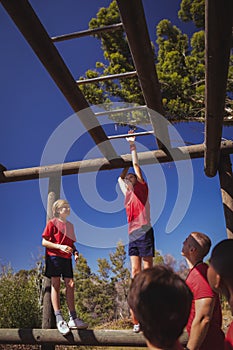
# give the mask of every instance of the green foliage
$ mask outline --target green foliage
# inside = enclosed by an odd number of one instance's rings
[[[188,49],[188,39],[187,35],[181,33],[181,31],[168,20],[161,20],[157,27],[157,42],[159,46],[157,68],[159,78],[162,84],[162,96],[165,109],[169,118],[176,121],[187,117],[202,117],[203,115],[202,105],[204,102],[204,94],[200,95],[201,90],[198,91],[199,83],[204,81],[205,67],[203,63],[204,55],[203,37],[202,33],[194,35],[191,42],[194,46],[190,56]]]
[[[108,265],[104,259],[99,262],[99,266],[100,276],[93,274],[90,269],[85,258],[80,254],[78,264],[77,264],[74,272],[75,284],[75,291],[76,309],[79,316],[83,319],[88,322],[90,326],[94,326],[99,323],[108,322],[112,320],[114,316],[115,290],[114,285],[109,281],[108,276]]]
[[[78,263],[74,269],[75,293],[75,303],[78,316],[89,323],[89,327],[118,329],[123,327],[123,329],[131,327],[130,315],[127,300],[127,294],[131,281],[130,276],[130,272],[126,264],[127,255],[123,243],[119,241],[115,250],[109,254],[110,261],[102,258],[97,259],[98,269],[96,274],[92,273],[86,259],[80,254]],[[41,262],[39,262],[36,268],[31,270],[21,270],[17,273],[13,273],[12,268],[3,265],[0,275],[0,328],[41,328],[41,305],[40,301],[41,289]],[[187,266],[183,260],[176,269],[177,262],[172,255],[168,254],[163,257],[156,249],[155,256],[153,260],[153,264],[166,264],[177,270],[177,273],[183,278],[187,277],[188,270]],[[68,314],[64,284],[61,284],[61,306],[64,317],[68,320]],[[221,301],[224,305],[225,298]]]
[[[125,266],[126,260],[126,252],[123,244],[120,240],[117,245],[115,253],[110,253],[110,260],[112,264],[112,269],[113,277],[112,279],[115,284],[117,294],[115,316],[117,318],[122,318],[129,317],[129,310],[127,300],[127,296],[130,283],[131,279],[130,278],[130,274],[129,269]]]
[[[101,41],[101,45],[103,52],[103,56],[104,62],[96,62],[95,72],[96,76],[104,76],[134,71],[135,70],[130,52],[124,32],[121,28],[117,30],[94,35]],[[81,85],[80,88],[91,105],[109,102],[113,99],[117,101],[123,101],[127,103],[131,103],[137,105],[143,105],[144,101],[137,77],[132,77],[126,79],[122,78],[110,80],[93,84]],[[97,14],[95,19],[93,17],[89,24],[89,28],[93,29],[113,24],[120,23],[120,17],[116,1],[114,0],[109,6],[108,8],[101,8]],[[110,118],[120,124],[131,123],[132,118],[136,123],[141,117],[141,113],[132,112],[124,115],[120,114]],[[149,119],[143,115],[144,121],[148,123]],[[85,73],[85,78],[88,78],[90,70]]]
[[[29,271],[22,270],[15,274],[13,272],[10,267],[4,267],[0,275],[0,328],[39,328],[41,325],[41,318],[40,295],[38,285],[38,275],[36,269]]]
[[[153,265],[164,264],[164,260],[162,256],[159,251],[155,249],[155,255],[153,259]]]
[[[183,21],[186,22],[193,21],[193,22],[197,28],[204,28],[205,22],[205,0],[182,0],[181,2],[180,9],[178,13],[179,18]]]
[[[205,89],[205,45],[204,30],[205,4],[205,0],[181,0],[180,9],[178,14],[180,19],[185,22],[192,21],[199,31],[194,32],[192,37],[190,38],[167,19],[160,21],[156,28],[156,46],[152,42],[152,51],[154,54],[157,73],[161,85],[162,99],[167,118],[174,122],[186,120],[197,120],[202,121],[205,115],[204,93]],[[122,29],[95,35],[101,42],[101,46],[103,51],[103,62],[97,62],[94,70],[88,70],[85,75],[86,78],[91,77],[103,76],[128,72],[135,70],[125,35]],[[138,79],[134,78],[107,80],[107,81],[82,85],[80,87],[90,104],[101,104],[112,101],[121,101],[132,104],[136,106],[145,104],[139,84]],[[106,8],[101,8],[95,17],[89,23],[89,28],[95,28],[121,22],[116,2],[115,0]],[[140,124],[145,124],[150,122],[148,115],[139,111],[132,111],[128,113],[114,115],[110,116],[116,123],[133,125]],[[233,59],[231,54],[230,60],[229,73],[228,77],[225,115],[232,116],[233,107],[232,98],[233,84]]]

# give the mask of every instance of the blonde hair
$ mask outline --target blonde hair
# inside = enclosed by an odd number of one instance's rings
[[[69,205],[68,201],[67,200],[59,199],[58,200],[54,202],[52,208],[52,212],[54,217],[59,217],[59,214],[58,209],[59,209],[63,206],[68,204]]]

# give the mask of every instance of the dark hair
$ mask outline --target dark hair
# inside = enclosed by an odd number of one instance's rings
[[[231,280],[233,283],[233,275],[232,271],[233,261],[233,239],[225,239],[217,244],[213,249],[211,255],[210,262],[211,264],[219,275],[224,278]]]
[[[126,175],[133,175],[137,180],[137,177],[135,173],[130,172]]]
[[[163,265],[157,265],[152,268],[146,269],[136,275],[131,284],[128,299],[128,303],[136,318],[139,322],[145,337],[152,345],[163,348],[169,347],[173,346],[176,341],[182,333],[187,323],[190,311],[192,300],[192,293],[183,279],[170,268]]]

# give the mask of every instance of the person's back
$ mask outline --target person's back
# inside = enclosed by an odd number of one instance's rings
[[[192,300],[192,293],[184,281],[170,268],[163,265],[157,265],[151,268],[146,269],[137,274],[134,278],[131,285],[128,297],[128,302],[134,316],[139,322],[142,330],[147,342],[148,347],[155,349],[178,350],[183,349],[178,340],[187,322],[189,316]]]

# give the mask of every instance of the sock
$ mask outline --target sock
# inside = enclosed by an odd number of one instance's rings
[[[63,320],[63,318],[60,310],[58,310],[54,312],[56,319],[56,323],[58,323],[58,322]]]
[[[74,319],[73,320],[77,318],[77,315],[75,310],[73,311],[69,311],[69,312],[70,319]]]

